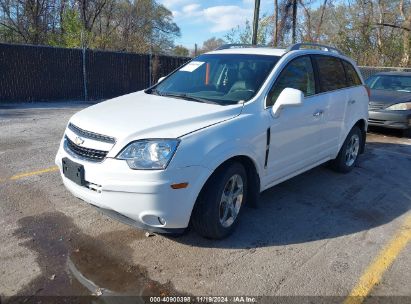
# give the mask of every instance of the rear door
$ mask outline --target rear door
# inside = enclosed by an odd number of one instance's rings
[[[345,70],[348,90],[348,102],[344,122],[344,128],[341,136],[345,136],[349,130],[359,119],[364,117],[364,112],[367,116],[368,108],[368,100],[365,88],[364,87],[360,78],[352,64],[345,60],[341,60],[343,64]],[[343,141],[346,138],[342,138]]]
[[[315,65],[319,80],[320,95],[323,97],[325,104],[324,118],[325,124],[323,132],[323,140],[321,150],[326,153],[329,157],[334,157],[338,151],[341,140],[342,132],[346,116],[349,98],[349,90],[347,89],[347,85],[344,67],[342,62],[338,57],[323,55],[316,55],[314,56]]]

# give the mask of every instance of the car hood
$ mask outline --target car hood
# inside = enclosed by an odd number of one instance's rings
[[[387,106],[394,104],[406,102],[410,102],[411,100],[411,93],[407,92],[396,91],[382,90],[375,90],[371,89],[370,102],[370,104],[383,104]]]
[[[114,137],[118,140],[133,140],[147,138],[177,138],[192,132],[237,116],[241,113],[243,105],[239,104],[224,106],[212,104],[202,103],[180,99],[149,94],[140,91],[119,97],[94,105],[75,114],[70,121],[81,129],[108,136]]]

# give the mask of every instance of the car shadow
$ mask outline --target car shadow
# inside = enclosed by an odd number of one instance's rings
[[[391,222],[411,209],[411,178],[409,174],[411,167],[411,145],[402,145],[382,143],[367,143],[366,151],[361,157],[359,164],[349,174],[341,174],[331,171],[326,165],[318,167],[269,189],[263,192],[260,197],[260,207],[256,209],[244,208],[239,222],[233,234],[224,240],[211,240],[200,237],[191,229],[185,235],[175,238],[175,241],[192,246],[219,248],[242,248],[249,249],[268,246],[296,244],[335,238],[356,233],[365,233],[371,229]]]
[[[404,131],[400,129],[395,129],[385,128],[377,126],[369,126],[368,128],[368,132],[394,137],[399,138],[410,138],[405,136],[404,135]]]

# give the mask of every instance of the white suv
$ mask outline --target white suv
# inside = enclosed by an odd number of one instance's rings
[[[355,63],[333,48],[317,45],[297,44],[285,49],[247,47],[235,48],[226,46],[198,57],[172,73],[147,90],[133,93],[94,105],[75,114],[69,122],[56,157],[65,186],[76,196],[123,222],[146,230],[163,233],[180,233],[191,223],[198,233],[208,238],[223,238],[233,231],[244,205],[256,206],[261,191],[330,160],[333,168],[346,173],[355,166],[358,156],[364,150],[368,113],[368,93]]]

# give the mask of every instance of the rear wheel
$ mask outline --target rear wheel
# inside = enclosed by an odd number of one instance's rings
[[[219,239],[226,237],[233,231],[238,221],[238,217],[242,208],[245,203],[245,199],[247,195],[247,178],[245,169],[241,164],[236,162],[223,167],[217,170],[206,184],[198,199],[192,215],[192,224],[195,230],[201,235],[208,238]]]
[[[336,171],[344,173],[351,171],[358,161],[358,157],[360,153],[360,149],[362,142],[362,134],[360,129],[355,125],[351,130],[347,137],[338,154],[335,159],[331,161],[331,167]]]

